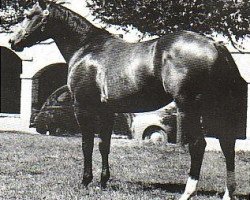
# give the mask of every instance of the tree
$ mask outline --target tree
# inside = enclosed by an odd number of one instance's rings
[[[30,4],[34,3],[34,0],[1,0],[0,17],[1,22],[0,27],[2,30],[3,31],[10,31],[10,28],[14,25],[21,21],[23,19],[23,15],[24,9],[28,7]]]
[[[87,0],[87,5],[90,9],[95,17],[100,19],[107,24],[123,26],[121,27],[125,30],[131,25],[135,27],[145,35],[156,35],[160,36],[170,32],[173,32],[181,30],[189,30],[203,34],[220,33],[227,37],[232,41],[232,36],[237,40],[245,36],[250,33],[249,23],[250,23],[250,0],[184,0],[129,0],[111,0],[107,1],[103,0]]]

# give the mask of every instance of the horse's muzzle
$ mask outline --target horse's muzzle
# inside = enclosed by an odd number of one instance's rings
[[[23,51],[24,48],[17,44],[16,44],[14,40],[10,39],[9,42],[10,46],[11,44],[11,49],[15,51],[19,51],[17,52]]]

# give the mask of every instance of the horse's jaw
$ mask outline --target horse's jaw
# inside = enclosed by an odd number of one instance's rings
[[[11,45],[11,49],[17,52],[22,52],[24,49],[25,48],[21,46]]]

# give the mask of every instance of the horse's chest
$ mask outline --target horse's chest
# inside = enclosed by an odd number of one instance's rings
[[[93,93],[96,89],[96,82],[97,70],[99,66],[98,62],[92,59],[91,60],[89,55],[81,57],[80,54],[79,56],[73,57],[70,62],[69,65],[69,69],[67,83],[71,92],[76,93],[86,93],[92,91]]]

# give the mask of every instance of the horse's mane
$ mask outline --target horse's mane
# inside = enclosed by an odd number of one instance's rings
[[[50,3],[61,4],[70,4],[70,2],[66,0],[45,0],[44,2]]]
[[[50,0],[50,5],[59,11],[60,11],[60,15],[55,15],[56,18],[64,21],[67,22],[68,25],[71,26],[71,29],[78,34],[83,34],[87,32],[91,29],[95,31],[96,33],[99,32],[106,35],[109,34],[109,35],[111,34],[107,31],[96,27],[86,19],[84,17],[68,8],[62,5],[69,2],[68,1],[60,0],[52,0],[51,2]]]

